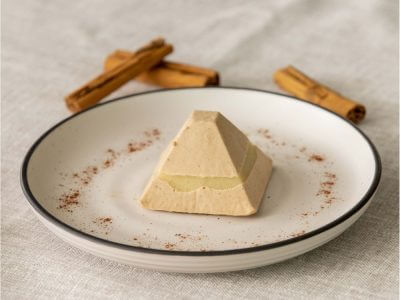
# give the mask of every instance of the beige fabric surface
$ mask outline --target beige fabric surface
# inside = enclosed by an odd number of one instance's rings
[[[5,0],[2,4],[2,130],[1,290],[2,299],[202,299],[262,299],[398,299],[398,14],[398,1],[366,0],[327,1],[309,0],[260,1],[88,1]],[[257,269],[223,274],[167,274],[139,269],[98,258],[71,247],[46,229],[32,213],[20,189],[19,170],[24,155],[29,147],[46,129],[69,115],[64,105],[63,96],[99,72],[105,55],[117,48],[133,49],[160,34],[176,45],[170,59],[216,68],[221,72],[223,85],[242,86],[278,91],[272,80],[274,70],[290,63],[349,97],[363,102],[368,110],[367,119],[359,126],[375,143],[382,157],[383,169],[381,185],[370,207],[357,223],[339,237],[318,249],[286,262]],[[108,98],[151,89],[153,87],[131,82]]]

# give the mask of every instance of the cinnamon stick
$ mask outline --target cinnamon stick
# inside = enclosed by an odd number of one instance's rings
[[[168,88],[183,87],[198,87],[212,85],[219,85],[219,73],[211,69],[205,68],[179,63],[168,61],[161,61],[159,64],[135,77],[136,80],[146,83],[160,86]],[[107,71],[119,65],[134,53],[124,50],[116,50],[107,57],[104,63],[104,69]]]
[[[162,38],[154,40],[130,55],[124,62],[112,68],[98,76],[67,96],[65,99],[67,106],[72,112],[77,112],[94,105],[103,98],[139,74],[149,69],[160,62],[165,56],[172,52],[172,45],[166,44]]]
[[[329,88],[312,79],[297,69],[292,66],[288,66],[275,72],[274,78],[277,84],[284,90],[299,98],[316,104],[327,109],[337,113],[355,123],[357,123],[364,119],[366,113],[366,109],[363,105],[345,97]]]

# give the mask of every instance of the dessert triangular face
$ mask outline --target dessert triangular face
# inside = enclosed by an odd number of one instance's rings
[[[243,165],[249,145],[249,140],[245,135],[223,116],[217,112],[194,111],[182,128],[166,152],[166,160],[162,163],[161,172],[165,174],[185,176],[210,177],[238,177]]]
[[[207,111],[194,111],[177,135],[164,152],[156,169],[140,200],[143,206],[150,209],[178,212],[224,215],[249,215],[256,212],[261,201],[272,170],[272,161],[254,145],[252,145],[246,136],[220,113]]]

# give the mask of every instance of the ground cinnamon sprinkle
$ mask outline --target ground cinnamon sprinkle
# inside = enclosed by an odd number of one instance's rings
[[[333,187],[335,186],[337,178],[336,174],[329,172],[325,172],[323,176],[327,179],[326,180],[321,182],[320,185],[320,189],[317,193],[316,195],[319,196],[321,195],[325,197],[325,203],[328,204],[332,204],[333,200],[336,198],[332,197],[333,191]]]
[[[128,151],[129,153],[136,152],[138,150],[137,146],[133,143],[128,143]]]
[[[107,149],[107,153],[111,154],[112,158],[116,158],[117,156],[117,154],[115,150],[111,149]]]
[[[76,208],[80,202],[78,200],[82,192],[82,186],[78,186],[78,187],[72,190],[72,188],[69,193],[64,193],[60,196],[59,200],[61,203],[58,208],[60,209],[63,208],[69,212],[73,212],[72,208]],[[77,184],[81,184],[84,186],[88,185],[92,180],[94,175],[98,174],[98,167],[94,166],[89,166],[84,170],[80,172],[76,172],[72,174],[72,178],[78,180],[73,183]]]
[[[328,172],[326,172],[324,173],[325,177],[327,177],[332,179],[336,179],[336,174]]]
[[[301,217],[315,216],[319,214],[322,210],[330,206],[336,199],[334,196],[334,191],[333,189],[336,183],[337,179],[337,175],[331,172],[324,172],[324,179],[320,184],[320,188],[316,194],[316,196],[322,196],[324,200],[324,205],[320,205],[320,209],[319,210],[306,212],[300,214]]]
[[[148,142],[134,143],[130,142],[127,147],[128,149],[128,153],[132,153],[134,152],[141,151],[148,147],[152,144],[152,141],[146,141]]]
[[[155,128],[149,131],[145,131],[144,134],[147,137],[155,137],[156,139],[160,139],[159,138],[161,134],[161,131],[159,129]]]
[[[116,159],[119,157],[120,153],[110,148],[105,152],[110,156],[103,162],[103,168],[105,169],[110,167],[114,165],[116,161]]]
[[[269,134],[269,130],[267,129],[263,129],[261,128],[257,130],[257,133],[261,134],[264,138],[269,139],[273,138],[272,137],[272,136],[273,135]]]
[[[187,237],[188,236],[178,233],[180,234],[176,234],[174,235],[183,239],[186,239]]]
[[[122,153],[126,153],[126,150],[117,151],[111,148],[109,148],[105,151],[107,156],[103,162],[100,166],[91,165],[82,171],[72,173],[73,183],[76,187],[74,190],[70,190],[70,192],[64,193],[58,198],[61,203],[57,208],[61,209],[62,208],[66,209],[69,212],[73,212],[72,208],[78,206],[79,202],[78,200],[81,194],[84,187],[90,184],[93,179],[93,177],[99,173],[99,168],[106,169],[113,166]],[[134,143],[130,142],[128,145],[128,153],[130,153],[143,150],[153,144],[154,139],[150,138],[160,139],[161,131],[156,128],[144,133],[148,138],[144,141]],[[71,176],[70,174],[62,172],[58,173],[64,180]],[[102,221],[103,223],[112,222],[112,219],[108,220],[107,218]],[[63,183],[58,185],[61,187],[64,187]]]
[[[320,195],[330,195],[331,193],[331,191],[329,190],[319,190],[317,194],[317,196]]]
[[[305,230],[302,230],[302,231],[294,233],[291,234],[290,237],[298,237],[304,235],[306,233]]]
[[[207,238],[207,235],[202,235],[199,231],[199,235],[194,235],[181,233],[177,233],[176,232],[175,237],[177,237],[181,240],[178,242],[183,242],[187,239],[193,241],[200,241],[204,238]]]
[[[86,185],[90,183],[92,181],[94,174],[95,176],[98,172],[98,168],[95,166],[90,166],[83,170],[81,175],[76,173],[72,176],[75,178],[79,178],[82,184]]]
[[[75,206],[79,204],[79,200],[80,194],[81,194],[79,190],[74,190],[69,193],[65,193],[60,196],[59,201],[62,203],[56,208],[61,209],[67,209],[69,212],[71,207],[71,206]]]
[[[310,156],[308,160],[309,161],[316,161],[320,162],[325,160],[323,156],[322,158],[322,156],[317,154],[314,154]]]
[[[104,234],[108,235],[110,228],[111,230],[110,226],[112,225],[113,221],[111,217],[98,217],[93,220],[92,223],[96,224],[98,227],[104,230],[105,230]]]
[[[332,204],[332,202],[336,199],[333,197],[331,198],[330,198],[326,200],[325,201],[326,204]]]
[[[177,244],[167,243],[165,244],[164,245],[165,248],[170,250],[174,248],[176,245]]]
[[[153,137],[154,135],[155,137],[160,136],[161,133],[159,129],[153,129],[152,133]]]
[[[145,140],[147,141],[137,142],[129,142],[127,146],[128,153],[131,153],[144,150],[145,149],[153,144],[153,140],[149,139]],[[144,135],[149,138],[153,137],[158,140],[161,134],[160,130],[158,129],[152,129],[154,130],[144,132]]]

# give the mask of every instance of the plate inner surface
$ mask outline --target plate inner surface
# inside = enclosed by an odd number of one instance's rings
[[[29,186],[34,196],[47,211],[61,221],[79,230],[91,235],[123,244],[166,250],[204,251],[227,250],[265,245],[299,236],[319,228],[337,219],[354,207],[366,193],[373,180],[375,169],[374,156],[366,140],[350,125],[336,116],[317,107],[283,96],[248,90],[211,88],[174,90],[138,95],[100,106],[78,115],[57,127],[41,141],[33,153],[27,171]],[[245,133],[258,146],[273,159],[273,174],[259,212],[251,217],[232,217],[186,214],[150,211],[141,207],[138,200],[163,150],[194,109],[219,111]]]

